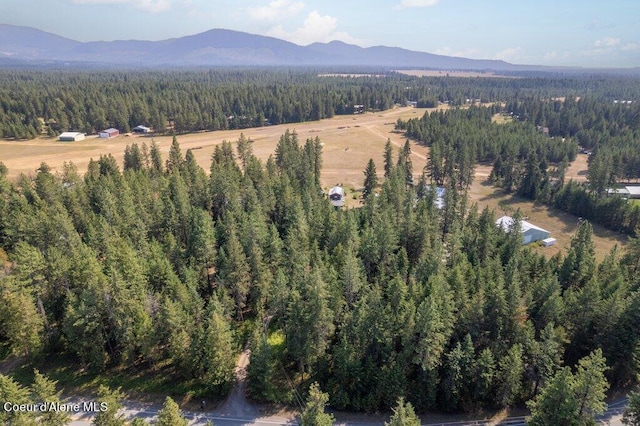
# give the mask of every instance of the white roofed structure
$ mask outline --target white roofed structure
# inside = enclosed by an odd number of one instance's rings
[[[523,220],[521,220],[521,230],[523,237],[523,244],[528,244],[536,241],[540,241],[549,238],[550,232],[531,223]],[[496,220],[496,225],[508,233],[511,230],[515,220],[509,216],[503,216]]]
[[[331,188],[329,192],[329,198],[331,202],[334,207],[343,207],[345,203],[345,194],[344,189],[340,186],[336,186],[332,188]]]

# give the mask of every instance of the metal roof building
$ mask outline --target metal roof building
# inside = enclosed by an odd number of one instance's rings
[[[63,132],[63,133],[59,135],[58,140],[61,141],[80,141],[85,139],[85,133],[77,132]]]
[[[530,223],[526,221],[522,220],[521,223],[521,230],[523,237],[523,244],[525,245],[536,241],[540,241],[549,238],[550,232]],[[496,225],[502,229],[506,232],[509,232],[513,225],[514,221],[513,217],[507,216],[503,216],[496,220]]]
[[[119,130],[114,128],[110,128],[99,132],[99,137],[102,138],[110,138],[119,135]]]
[[[148,133],[150,132],[150,128],[143,125],[138,125],[132,129],[133,132],[140,133]]]

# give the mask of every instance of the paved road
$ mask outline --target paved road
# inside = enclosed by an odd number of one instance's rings
[[[236,417],[222,414],[218,412],[202,412],[184,411],[183,415],[190,420],[190,425],[205,425],[207,421],[212,421],[217,426],[236,426],[245,425],[268,426],[280,425],[285,426],[293,426],[298,424],[296,419],[276,416],[261,417],[261,416]],[[487,420],[446,422],[435,423],[427,422],[422,425],[429,426],[465,426],[469,425],[482,426],[526,426],[525,417],[510,417],[498,422]],[[150,421],[154,421],[161,407],[156,405],[147,405],[125,400],[123,413],[127,419],[131,419],[135,417],[140,417]],[[596,418],[599,425],[622,426],[622,414],[627,402],[625,398],[610,404],[606,413]],[[360,421],[350,421],[348,422],[338,422],[337,425],[346,426],[381,426],[384,422]],[[81,414],[74,417],[73,426],[89,426],[93,415]]]

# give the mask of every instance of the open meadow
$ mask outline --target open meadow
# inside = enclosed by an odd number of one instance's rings
[[[369,159],[373,157],[379,174],[382,179],[384,146],[388,137],[396,148],[396,153],[406,140],[402,134],[393,130],[397,118],[405,119],[422,116],[427,109],[407,107],[398,107],[384,112],[338,116],[318,121],[236,130],[194,133],[177,136],[183,152],[191,148],[197,161],[205,170],[209,170],[210,160],[216,146],[225,140],[235,142],[242,132],[253,141],[253,152],[264,161],[272,154],[281,135],[287,130],[296,131],[301,143],[310,138],[320,137],[323,147],[322,185],[326,189],[340,183],[346,188],[348,206],[358,206],[359,193],[354,193],[362,187],[364,178],[363,172]],[[71,161],[84,173],[91,158],[96,159],[102,154],[112,154],[121,165],[126,144],[156,141],[167,159],[172,136],[160,136],[122,135],[113,139],[102,139],[91,137],[79,142],[62,142],[49,138],[26,141],[0,141],[0,160],[9,168],[9,178],[16,178],[20,173],[33,174],[42,162],[46,162],[54,171],[60,170],[64,161]],[[535,204],[529,200],[506,194],[486,182],[492,166],[476,165],[475,180],[469,192],[470,202],[477,203],[480,209],[486,206],[495,210],[497,216],[511,214],[518,209],[533,223],[550,231],[557,242],[554,247],[536,248],[546,255],[551,256],[567,247],[578,225],[578,218],[550,207]],[[594,238],[598,260],[602,259],[614,245],[624,246],[627,237],[594,225]],[[587,175],[587,155],[580,154],[567,171],[566,178],[585,182]],[[428,148],[412,142],[412,156],[416,182],[427,160]]]

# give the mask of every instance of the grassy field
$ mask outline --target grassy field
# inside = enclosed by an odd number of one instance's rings
[[[470,202],[477,204],[480,211],[486,207],[495,211],[496,217],[513,214],[519,209],[524,218],[528,221],[549,231],[552,237],[557,239],[556,245],[549,247],[544,247],[532,243],[531,247],[548,257],[564,251],[569,247],[571,239],[578,227],[578,218],[574,216],[549,206],[534,203],[529,200],[511,194],[507,194],[499,188],[494,187],[486,181],[486,177],[476,175],[476,179],[471,188],[469,194]],[[611,250],[614,246],[623,247],[626,243],[628,237],[594,224],[594,234],[593,238],[597,260],[602,260]]]
[[[242,132],[254,141],[254,153],[265,161],[274,151],[279,138],[287,129],[297,132],[302,144],[309,138],[320,137],[323,144],[323,165],[322,184],[326,187],[341,183],[347,188],[360,188],[363,183],[363,172],[369,158],[373,158],[380,173],[382,169],[384,145],[388,137],[397,148],[403,146],[405,139],[401,134],[393,132],[395,122],[399,118],[405,119],[422,116],[426,110],[409,107],[401,107],[382,112],[340,116],[319,121],[272,126],[251,129],[195,133],[177,136],[183,152],[192,149],[197,161],[205,170],[209,169],[211,157],[215,147],[225,140],[235,142]],[[110,140],[91,137],[79,142],[59,142],[51,137],[27,141],[0,141],[0,160],[9,168],[9,178],[15,178],[21,173],[34,173],[42,161],[46,162],[54,171],[61,170],[62,163],[69,160],[76,164],[81,172],[85,171],[90,159],[98,159],[101,154],[112,154],[121,165],[125,147],[135,142],[141,145],[143,141],[150,145],[152,137],[167,158],[172,136],[152,136],[132,135],[118,137]],[[412,144],[413,158],[416,170],[421,170],[426,161],[427,148]]]
[[[396,70],[396,72],[407,75],[421,77],[452,77],[475,78],[479,77],[490,78],[521,78],[519,77],[509,76],[496,74],[490,71],[485,72],[475,71],[457,71],[435,70]]]
[[[359,190],[363,184],[364,177],[363,172],[369,158],[373,158],[382,180],[384,145],[389,137],[396,148],[396,154],[407,138],[394,131],[395,120],[420,117],[428,110],[409,107],[399,107],[383,112],[341,116],[318,121],[274,126],[242,130],[245,135],[254,141],[254,153],[265,161],[273,152],[280,137],[287,129],[297,132],[302,143],[309,138],[319,137],[323,144],[322,186],[326,189],[341,183],[346,189],[347,206],[359,206]],[[110,153],[122,164],[124,147],[134,142],[140,144],[144,141],[150,144],[152,137],[133,135],[109,140],[92,137],[80,142],[59,142],[53,139],[40,139],[22,142],[0,141],[0,160],[8,167],[10,178],[15,178],[21,173],[34,173],[42,161],[47,162],[54,170],[60,170],[64,161],[73,161],[83,173],[90,159],[96,159],[102,154]],[[529,201],[505,194],[485,182],[491,170],[491,165],[477,165],[475,182],[470,192],[471,200],[481,207],[487,206],[495,210],[497,215],[510,214],[519,208],[530,221],[550,231],[558,241],[554,247],[538,249],[550,256],[565,248],[576,229],[577,218],[548,207],[536,205]],[[187,149],[192,149],[197,161],[205,170],[209,169],[210,161],[214,148],[224,140],[235,142],[239,137],[241,130],[228,131],[204,132],[177,136],[184,154]],[[615,244],[624,245],[625,237],[594,225],[596,247],[598,258],[602,258]],[[566,173],[566,178],[584,182],[587,178],[587,155],[579,154]],[[428,148],[412,143],[412,156],[416,181],[427,160]],[[170,136],[153,137],[166,158],[172,140]]]

